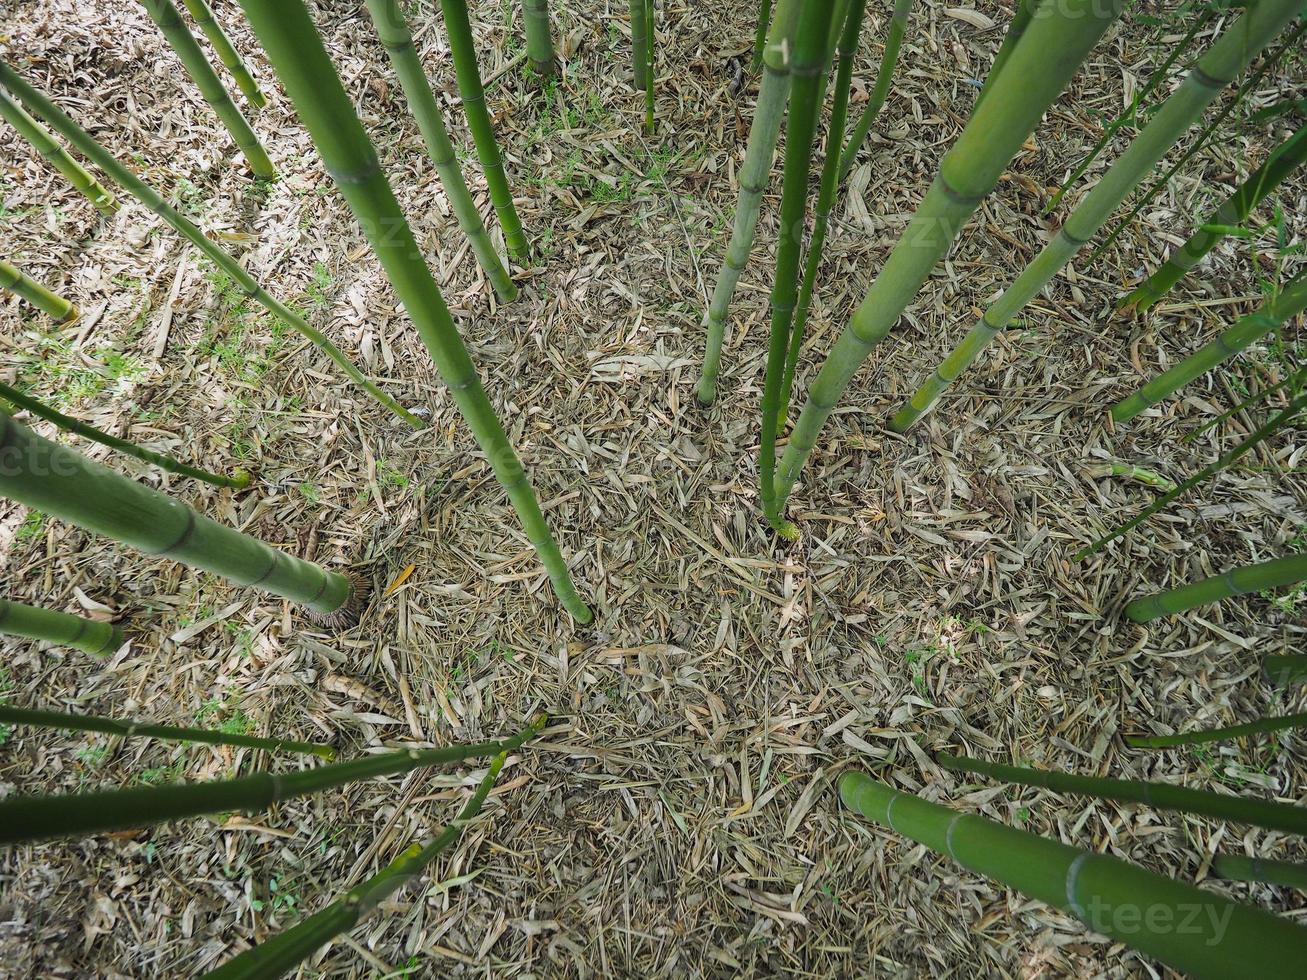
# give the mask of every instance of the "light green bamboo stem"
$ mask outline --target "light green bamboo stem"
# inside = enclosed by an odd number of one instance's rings
[[[1277,686],[1287,686],[1307,680],[1307,655],[1266,656],[1263,661],[1263,670],[1269,680]]]
[[[1231,597],[1294,584],[1307,578],[1307,552],[1251,565],[1235,567],[1222,574],[1190,583],[1175,589],[1161,592],[1133,601],[1126,606],[1125,613],[1131,621],[1142,623]]]
[[[973,112],[990,92],[1028,27],[1040,0],[1016,0],[1016,8],[1011,22],[984,82],[977,96]]]
[[[45,159],[57,170],[106,217],[111,217],[120,206],[111,193],[79,163],[73,159],[43,126],[4,92],[0,90],[0,115]]]
[[[444,189],[481,268],[485,272],[501,302],[510,303],[518,296],[518,290],[495,249],[459,167],[454,147],[449,137],[439,108],[418,55],[399,0],[367,0],[367,6],[379,36],[388,53]]]
[[[1216,855],[1212,862],[1212,871],[1218,876],[1227,880],[1263,883],[1300,889],[1307,889],[1307,865],[1298,863],[1234,855]]]
[[[772,9],[772,0],[758,0],[755,37],[753,58],[751,70],[756,73],[762,66]]]
[[[276,178],[276,172],[264,149],[238,107],[234,103],[192,34],[182,21],[172,0],[139,0],[161,31],[201,93],[230,134],[256,177],[269,180]]]
[[[549,18],[548,0],[522,0],[524,26],[528,56],[536,73],[542,78],[552,77],[556,69],[554,49]]]
[[[246,15],[328,169],[359,222],[396,293],[513,506],[562,603],[577,621],[587,623],[593,616],[576,591],[567,566],[545,520],[529,480],[485,392],[440,291],[429,270],[369,140],[301,0],[284,0],[273,7],[262,0],[242,0]]]
[[[645,113],[644,118],[644,133],[651,135],[655,132],[655,124],[657,31],[656,9],[653,0],[644,0],[644,10],[648,33],[648,39],[644,49],[647,60],[646,73],[646,83],[644,90]]]
[[[632,47],[633,86],[640,91],[649,88],[649,19],[645,0],[629,0],[629,11]]]
[[[30,606],[0,598],[0,633],[44,641],[72,648],[94,656],[107,656],[118,650],[125,641],[120,628],[110,623],[95,621],[53,610]]]
[[[1165,490],[1175,489],[1176,483],[1150,470],[1129,464],[1114,461],[1091,469],[1090,475],[1097,478],[1116,477],[1122,477],[1135,480],[1146,485]]]
[[[231,75],[237,86],[255,109],[265,107],[267,100],[221,25],[215,18],[206,0],[183,0],[184,5],[213,48],[219,60]]]
[[[1208,743],[1228,740],[1254,734],[1260,734],[1279,731],[1307,725],[1307,712],[1289,715],[1264,718],[1250,723],[1165,736],[1123,736],[1124,743],[1133,748],[1163,748]]]
[[[1241,980],[1251,977],[1285,980],[1299,976],[1307,948],[1307,929],[1271,914],[1091,850],[1081,850],[974,815],[962,813],[893,789],[856,771],[846,773],[839,782],[840,798],[848,808],[950,858],[968,870],[989,877],[1030,897],[1075,916],[1091,930],[1125,944],[1195,978]]]
[[[51,317],[59,324],[69,323],[80,317],[80,312],[72,302],[56,294],[30,277],[8,262],[0,258],[0,288],[11,292],[30,303]]]
[[[877,118],[889,94],[894,70],[907,27],[913,0],[895,0],[884,49],[873,89],[868,101],[853,128],[843,151],[839,152],[840,143],[831,143],[827,153],[839,156],[836,184],[843,182],[854,165],[858,154]],[[1032,0],[1022,0],[1023,5]]]
[[[1202,55],[1179,87],[1079,204],[1056,234],[984,315],[890,422],[891,430],[902,433],[922,417],[992,341],[1094,235],[1137,184],[1196,121],[1216,97],[1284,28],[1303,4],[1303,0],[1262,0],[1237,21]]]
[[[48,98],[21,78],[7,63],[0,61],[0,84],[19,97],[30,110],[42,118],[112,179],[189,241],[243,289],[245,294],[311,342],[326,355],[351,379],[380,403],[415,429],[423,428],[424,423],[365,377],[359,369],[323,334],[279,300],[269,294],[235,258],[208,238],[196,225],[171,206],[156,192],[116,159]]]

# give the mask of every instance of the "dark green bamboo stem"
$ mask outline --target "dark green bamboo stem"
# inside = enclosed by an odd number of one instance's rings
[[[493,759],[487,774],[453,822],[425,844],[414,843],[377,874],[354,888],[326,908],[279,934],[250,949],[205,975],[203,980],[265,980],[283,975],[334,938],[353,928],[391,895],[417,879],[440,853],[459,838],[464,828],[479,812],[497,778],[506,757],[502,753]]]
[[[485,272],[502,303],[512,302],[518,296],[518,290],[495,249],[459,167],[454,147],[449,137],[439,108],[418,55],[399,0],[367,0],[367,6],[381,40],[388,53],[444,189],[481,268]]]
[[[492,202],[500,223],[509,256],[521,260],[527,258],[530,251],[516,210],[487,108],[477,60],[477,51],[471,28],[466,0],[441,0],[446,31],[455,65],[457,83],[465,115],[487,183]],[[249,17],[248,0],[242,1]]]
[[[633,86],[640,91],[649,88],[649,19],[645,0],[629,0],[629,9],[632,49]]]
[[[429,270],[369,140],[301,0],[284,0],[274,6],[260,0],[242,0],[247,16],[330,173],[353,211],[408,315],[518,515],[562,603],[576,620],[588,623],[593,616],[576,591],[567,566],[545,520],[529,480],[485,392],[440,291]]]
[[[655,121],[657,45],[657,29],[656,10],[653,0],[643,0],[644,10],[648,33],[648,39],[644,49],[647,60],[646,73],[646,83],[644,90],[645,113],[644,118],[644,131],[651,136],[655,130]]]
[[[261,771],[237,779],[188,784],[169,784],[112,791],[9,798],[0,802],[0,844],[82,835],[149,826],[173,819],[230,811],[258,813],[281,801],[318,793],[331,788],[376,777],[402,774],[416,769],[509,752],[521,746],[543,728],[543,715],[521,732],[508,740],[458,745],[435,749],[409,749],[368,756],[288,773]]]
[[[44,127],[4,92],[0,90],[0,115],[46,160],[57,170],[106,217],[111,217],[120,206],[111,193],[79,163],[71,157]]]
[[[1222,574],[1190,583],[1175,589],[1157,593],[1131,602],[1125,607],[1125,615],[1134,622],[1142,623],[1231,597],[1294,584],[1307,578],[1307,552],[1251,565],[1235,567]]]
[[[218,58],[232,77],[238,88],[254,108],[263,108],[267,100],[221,25],[215,18],[206,0],[183,0],[184,5],[213,48]]]
[[[416,429],[423,428],[424,423],[365,377],[359,369],[323,334],[264,289],[235,258],[208,238],[196,225],[171,206],[156,192],[116,159],[48,98],[21,78],[7,63],[0,61],[0,84],[19,97],[30,110],[42,118],[112,179],[189,241],[243,289],[245,294],[311,342],[334,362],[345,374],[381,404]]]
[[[25,300],[51,317],[59,324],[69,323],[77,319],[80,314],[76,306],[70,301],[56,294],[24,273],[16,267],[0,258],[0,288],[11,292]]]
[[[1282,980],[1299,977],[1307,950],[1307,929],[1255,907],[1248,906],[1091,850],[1081,850],[971,814],[965,814],[893,789],[858,772],[847,772],[839,782],[840,798],[850,809],[950,858],[968,870],[985,876],[1076,917],[1093,931],[1125,944],[1195,978],[1241,980],[1253,977]]]
[[[1165,736],[1123,736],[1124,742],[1131,748],[1163,748],[1223,741],[1250,735],[1280,731],[1307,725],[1307,712],[1289,715],[1263,718],[1250,723]]]
[[[1265,859],[1235,855],[1216,855],[1212,862],[1212,871],[1218,876],[1226,880],[1262,883],[1307,890],[1307,864]]]
[[[858,154],[877,118],[889,94],[894,71],[907,27],[913,0],[895,0],[884,49],[873,89],[868,101],[853,128],[847,143],[840,152],[840,143],[830,143],[828,153],[838,156],[838,171],[835,179],[837,184],[845,179],[855,163]]]
[[[1265,657],[1263,661],[1263,671],[1269,680],[1274,684],[1282,687],[1287,686],[1307,680],[1307,655],[1274,655]]]
[[[524,26],[528,56],[536,73],[542,78],[552,77],[556,69],[554,49],[549,18],[548,0],[522,0]]]
[[[58,426],[62,430],[73,433],[159,467],[173,473],[202,481],[215,486],[242,489],[249,486],[251,480],[250,473],[237,469],[231,477],[214,474],[136,445],[126,440],[111,435],[59,412],[5,384],[0,383],[0,397],[16,406]]]
[[[0,633],[45,641],[72,648],[91,655],[107,656],[118,650],[125,641],[121,629],[113,624],[88,619],[52,610],[30,606],[0,598]]]
[[[0,706],[0,723],[75,731],[92,731],[127,737],[145,737],[178,742],[236,746],[314,755],[329,761],[335,760],[336,750],[329,745],[251,736],[215,730],[168,726],[139,722],[125,722],[105,717]]]
[[[977,96],[973,112],[991,91],[996,81],[1027,29],[1040,0],[1016,0],[1016,8],[1011,22],[984,82]]]
[[[201,515],[183,503],[94,462],[71,449],[44,439],[0,410],[0,495],[149,554],[168,558],[212,573],[237,584],[254,587],[302,604],[323,617],[343,609],[353,596],[352,585],[344,576],[285,553]]]
[[[198,43],[182,21],[172,0],[139,0],[161,31],[201,93],[230,134],[242,153],[255,176],[261,179],[275,179],[276,172],[264,149],[242,113],[232,100]]]

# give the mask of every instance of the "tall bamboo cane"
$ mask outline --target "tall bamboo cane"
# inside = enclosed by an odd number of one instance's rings
[[[1178,588],[1157,593],[1133,601],[1125,607],[1125,615],[1133,621],[1142,623],[1231,597],[1294,584],[1307,578],[1307,552],[1251,565],[1239,566],[1218,575],[1187,584]]]
[[[347,577],[285,553],[201,515],[183,503],[97,464],[67,447],[45,440],[0,410],[0,494],[89,531],[96,532],[148,554],[166,557],[219,576],[240,585],[251,586],[302,604],[323,617],[346,612],[355,593]]]
[[[413,843],[382,870],[325,908],[287,930],[250,949],[205,975],[202,980],[264,980],[282,975],[334,938],[353,928],[392,894],[419,877],[438,855],[461,836],[463,828],[477,815],[496,780],[506,757],[501,753],[493,758],[487,774],[452,823],[425,844]]]
[[[542,78],[552,77],[556,71],[555,55],[549,19],[548,0],[522,0],[524,26],[528,56],[537,74]]]
[[[156,192],[116,159],[75,122],[44,95],[25,81],[4,61],[0,60],[0,84],[14,94],[117,183],[176,230],[241,287],[246,295],[307,339],[326,355],[351,379],[381,404],[414,428],[421,429],[425,424],[365,377],[359,369],[323,334],[284,304],[269,294],[237,260],[211,240],[192,222],[171,206]]]
[[[1216,855],[1212,862],[1212,872],[1226,880],[1264,883],[1307,890],[1307,865],[1292,862],[1280,861],[1235,855]]]
[[[899,791],[854,770],[840,778],[840,799],[852,810],[953,859],[962,866],[1070,914],[1093,930],[1160,960],[1183,973],[1200,978],[1291,978],[1299,975],[1307,949],[1307,929],[1258,908],[1238,904],[1225,897],[1165,877],[1107,855],[1081,850],[977,816],[959,812]]]
[[[487,108],[477,60],[477,52],[469,18],[466,0],[441,0],[445,26],[455,66],[457,83],[465,115],[487,183],[492,203],[499,220],[509,255],[520,260],[529,256],[529,247],[516,210]],[[249,15],[249,0],[241,0],[242,4]]]
[[[24,299],[51,317],[59,324],[65,324],[76,320],[80,315],[79,311],[72,302],[56,294],[24,273],[16,267],[0,258],[0,289],[7,290]]]
[[[1286,686],[1307,680],[1307,656],[1301,655],[1290,655],[1286,656],[1266,656],[1263,661],[1263,671],[1271,682],[1278,686]]]
[[[265,107],[267,100],[221,25],[216,19],[206,0],[183,0],[184,5],[213,48],[219,60],[231,75],[237,86],[255,109]]]
[[[813,382],[779,468],[778,491],[783,506],[824,425],[867,355],[891,330],[966,221],[992,189],[1049,104],[1058,96],[1099,38],[1120,12],[1125,0],[1068,0],[1051,5],[1047,16],[1034,17],[994,85],[992,92],[975,110],[959,138],[941,162],[936,179],[864,299]]]
[[[45,159],[56,169],[106,217],[112,216],[120,206],[111,193],[79,163],[71,157],[44,127],[4,92],[0,90],[0,115]]]
[[[872,92],[867,103],[854,126],[841,154],[839,143],[831,143],[827,153],[838,156],[838,170],[835,183],[843,182],[852,168],[859,152],[887,99],[891,85],[894,71],[907,27],[913,0],[895,0],[882,57]]]
[[[1165,736],[1123,736],[1124,743],[1133,748],[1162,748],[1200,744],[1228,740],[1245,736],[1279,731],[1307,725],[1307,712],[1288,715],[1263,718],[1250,723]]]
[[[649,87],[649,19],[644,0],[629,0],[629,10],[632,50],[632,85],[639,90],[643,90]]]
[[[367,0],[367,6],[381,40],[388,53],[444,189],[475,255],[501,301],[508,304],[518,296],[518,290],[495,249],[459,167],[454,147],[449,137],[439,108],[418,55],[399,0]]]
[[[644,131],[651,136],[655,130],[655,123],[657,44],[657,27],[656,10],[653,0],[643,0],[645,19],[647,25],[648,35],[645,51],[647,61],[646,72],[646,83],[644,90],[645,113],[644,118]]]
[[[777,0],[764,53],[762,78],[744,160],[739,172],[740,187],[730,241],[703,322],[706,333],[706,350],[697,392],[699,402],[709,406],[715,401],[728,308],[742,272],[747,264],[754,240],[762,197],[768,182],[780,128],[789,94],[789,56],[800,3],[796,0]]]
[[[380,776],[403,774],[415,769],[510,752],[536,735],[545,722],[543,715],[517,735],[507,740],[458,745],[433,749],[404,749],[287,773],[260,771],[241,778],[190,784],[173,784],[109,791],[41,796],[11,797],[0,802],[0,844],[88,834],[148,826],[173,819],[229,811],[260,812],[279,802],[316,793],[335,787]]]
[[[772,0],[758,0],[753,58],[751,70],[757,72],[762,67],[772,11]]]
[[[543,516],[531,484],[483,388],[438,287],[434,281],[367,136],[301,0],[285,0],[274,5],[260,0],[242,0],[247,16],[320,153],[322,159],[351,208],[452,395],[515,509],[562,603],[576,620],[588,623],[593,616],[576,591],[567,566]]]
[[[0,598],[0,633],[45,641],[72,648],[91,655],[106,656],[118,650],[125,641],[121,629],[113,624],[88,619],[44,608],[34,607]]]
[[[1304,4],[1304,0],[1261,0],[1209,47],[1179,87],[1073,211],[1059,231],[1019,275],[890,422],[891,430],[902,433],[926,413],[938,398],[1061,269],[1094,236],[1118,206],[1232,80],[1282,31]]]
[[[163,34],[207,102],[222,122],[241,151],[255,176],[261,179],[275,179],[276,172],[264,149],[238,107],[234,103],[192,34],[182,21],[172,0],[139,0]]]
[[[973,112],[989,93],[1024,34],[1041,0],[1016,0],[1014,15],[985,80],[977,96]]]

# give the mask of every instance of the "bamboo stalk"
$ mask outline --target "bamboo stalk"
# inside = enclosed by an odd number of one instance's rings
[[[1088,474],[1096,478],[1121,477],[1132,479],[1149,486],[1164,490],[1175,489],[1176,483],[1150,470],[1130,464],[1113,461],[1094,468]]]
[[[552,77],[556,72],[555,55],[549,19],[548,0],[522,0],[524,26],[528,55],[537,74],[542,78]]]
[[[295,557],[205,517],[178,501],[90,460],[71,449],[42,438],[0,410],[0,495],[151,555],[166,557],[244,586],[251,586],[302,604],[323,617],[345,610],[355,594],[347,577]]]
[[[118,209],[120,205],[109,191],[64,149],[45,128],[4,91],[0,90],[0,115],[45,159],[58,171],[106,217],[111,217]]]
[[[171,784],[100,792],[11,797],[0,802],[0,845],[145,827],[174,819],[231,811],[258,813],[277,803],[375,777],[403,774],[415,769],[511,752],[529,740],[544,726],[545,716],[540,716],[520,733],[506,740],[457,745],[434,749],[404,749],[287,773],[260,771],[241,778],[189,784]]]
[[[1289,715],[1263,718],[1250,723],[1165,736],[1122,736],[1127,746],[1134,748],[1163,748],[1223,741],[1254,734],[1261,734],[1299,727],[1307,725],[1307,712]]]
[[[172,0],[138,0],[158,27],[204,98],[230,134],[256,177],[267,180],[275,179],[276,172],[264,149],[242,113],[232,100],[194,37],[182,21]]]
[[[321,911],[255,946],[205,975],[203,980],[265,980],[283,975],[334,938],[353,928],[392,894],[417,879],[440,853],[459,838],[464,827],[476,817],[496,780],[506,757],[501,753],[493,758],[487,773],[453,822],[425,844],[413,843],[380,872],[354,888]]]
[[[1280,381],[1265,387],[1209,421],[1182,437],[1181,442],[1186,443],[1192,441],[1205,432],[1227,420],[1237,413],[1265,400],[1272,394],[1286,387],[1290,388],[1291,394],[1297,394],[1303,383],[1307,381],[1307,365]]]
[[[890,422],[891,430],[903,433],[922,417],[991,342],[1097,232],[1136,185],[1197,120],[1216,97],[1289,23],[1302,4],[1302,0],[1261,0],[1220,36],[1198,60],[1178,89],[1165,101],[1157,113],[1082,200],[1056,234],[987,311]]]
[[[1151,872],[1108,855],[1072,847],[974,815],[959,812],[899,791],[855,771],[845,773],[839,783],[840,799],[853,811],[948,857],[970,871],[989,877],[1030,897],[1071,914],[1095,932],[1125,944],[1191,976],[1198,978],[1292,978],[1300,975],[1307,948],[1307,929],[1256,907],[1242,905],[1222,896]]]
[[[977,96],[973,112],[989,93],[1024,34],[1041,0],[1017,0],[1013,16],[999,49],[996,53],[994,60]]]
[[[466,118],[486,180],[492,202],[500,223],[509,256],[520,260],[528,257],[530,251],[511,193],[487,108],[477,60],[477,52],[471,29],[466,0],[440,0],[446,31],[455,65],[457,84]],[[248,17],[250,0],[241,0]]]
[[[5,289],[24,299],[51,317],[59,324],[66,324],[75,320],[80,316],[80,312],[72,302],[56,294],[24,273],[16,267],[0,258],[0,289]]]
[[[1221,574],[1190,583],[1175,589],[1156,593],[1133,601],[1125,607],[1125,615],[1134,622],[1143,623],[1227,598],[1293,584],[1307,579],[1307,552],[1251,565],[1235,567]]]
[[[758,0],[756,19],[756,26],[753,58],[751,69],[755,73],[762,67],[764,54],[772,11],[772,0]]]
[[[49,609],[35,607],[0,598],[0,633],[44,641],[72,648],[94,656],[107,656],[117,651],[125,641],[121,628],[110,623],[92,620]]]
[[[645,0],[629,0],[629,9],[632,49],[633,87],[639,90],[646,90],[649,86],[649,18]]]
[[[1277,802],[1231,796],[1164,783],[1103,778],[1000,764],[978,759],[941,753],[936,755],[936,762],[945,769],[982,775],[1003,782],[1043,788],[1058,793],[1069,793],[1120,802],[1140,802],[1162,811],[1173,811],[1250,824],[1255,826],[1298,834],[1307,833],[1307,808]]]
[[[459,167],[454,147],[449,137],[439,108],[418,55],[399,0],[367,0],[368,9],[383,45],[387,51],[444,189],[480,266],[485,272],[501,302],[511,303],[518,295],[518,290],[495,249]]]
[[[858,154],[888,97],[894,71],[907,27],[913,0],[894,0],[886,41],[875,82],[867,103],[854,126],[847,143],[840,154],[839,143],[831,143],[827,154],[833,153],[839,158],[836,184],[843,182],[854,165]],[[1023,5],[1034,0],[1022,0]]]
[[[644,118],[644,131],[651,136],[655,130],[656,53],[657,49],[657,29],[656,10],[653,0],[643,0],[644,10],[648,33],[648,38],[644,49],[647,60],[646,83],[644,90],[645,113]]]
[[[206,0],[182,0],[185,6],[197,25],[208,40],[219,60],[231,75],[237,86],[254,108],[263,108],[267,102],[266,97],[257,84],[220,23],[216,19]]]
[[[19,97],[30,110],[42,118],[112,179],[189,241],[243,289],[246,295],[307,339],[326,355],[351,379],[380,403],[415,429],[424,428],[424,423],[365,377],[359,369],[323,334],[279,300],[269,294],[235,258],[208,238],[195,224],[181,214],[131,171],[121,164],[75,122],[44,95],[25,81],[4,61],[0,59],[0,84]]]
[[[0,383],[0,395],[8,402],[58,426],[62,430],[76,434],[176,474],[199,480],[215,486],[242,489],[250,485],[251,477],[247,471],[238,468],[231,477],[216,474],[200,469],[111,435],[59,412],[5,384]]]
[[[1034,17],[997,79],[990,95],[977,107],[957,141],[941,161],[938,175],[899,241],[814,380],[779,467],[778,488],[782,509],[823,427],[866,357],[888,334],[965,223],[988,194],[1049,105],[1059,95],[1086,56],[1122,9],[1125,0],[1068,0],[1051,5],[1047,16]]]
[[[252,736],[218,730],[168,726],[137,722],[125,722],[106,717],[0,706],[0,723],[75,731],[92,731],[128,737],[143,737],[190,743],[236,746],[314,755],[329,761],[336,759],[336,751],[331,745]]]
[[[589,622],[593,616],[576,591],[567,566],[545,520],[529,480],[485,392],[440,291],[429,270],[369,140],[301,0],[289,0],[273,5],[257,0],[242,0],[245,12],[328,169],[353,212],[456,403],[516,511],[564,607],[581,623]]]
[[[1263,671],[1271,682],[1278,686],[1288,686],[1292,684],[1307,680],[1307,655],[1289,655],[1279,656],[1274,655],[1263,658]]]
[[[1263,883],[1300,889],[1307,889],[1307,865],[1298,863],[1257,858],[1238,855],[1216,855],[1212,862],[1212,871],[1218,876],[1227,880]]]

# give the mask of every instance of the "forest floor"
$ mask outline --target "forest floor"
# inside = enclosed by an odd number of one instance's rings
[[[832,782],[855,765],[929,798],[1128,860],[1305,919],[1299,894],[1208,879],[1214,851],[1307,858],[1284,834],[977,781],[938,769],[930,754],[947,748],[1043,766],[1302,800],[1306,757],[1293,736],[1150,754],[1123,749],[1120,731],[1173,731],[1303,708],[1260,678],[1259,657],[1307,648],[1307,595],[1250,596],[1142,627],[1120,617],[1128,597],[1301,547],[1307,532],[1304,433],[1291,431],[1094,559],[1074,564],[1071,554],[1159,491],[1095,469],[1117,459],[1175,478],[1191,473],[1256,424],[1244,413],[1188,444],[1179,437],[1283,374],[1304,343],[1300,324],[1124,428],[1107,420],[1108,405],[1248,311],[1281,265],[1273,233],[1225,244],[1146,318],[1113,314],[1114,304],[1291,126],[1245,121],[1252,112],[1305,87],[1301,51],[1267,74],[1224,131],[1095,265],[1077,261],[907,438],[883,431],[888,417],[1058,224],[1039,213],[1060,181],[1160,60],[1158,38],[1184,32],[1137,19],[1114,29],[1045,120],[826,427],[790,508],[803,537],[788,545],[765,530],[755,495],[758,419],[779,180],[766,197],[756,250],[732,307],[719,405],[701,410],[692,391],[704,345],[700,317],[725,248],[756,83],[747,73],[756,4],[669,4],[659,13],[657,134],[641,135],[642,98],[630,87],[626,4],[554,4],[566,75],[541,89],[526,76],[516,2],[474,5],[490,104],[536,262],[517,271],[523,297],[500,309],[466,247],[361,4],[318,4],[319,23],[596,618],[583,628],[563,614],[507,502],[233,3],[215,5],[272,100],[252,119],[282,177],[260,188],[137,3],[8,2],[6,57],[335,340],[396,398],[427,413],[429,429],[414,433],[349,384],[325,358],[251,304],[154,215],[132,202],[107,223],[8,130],[0,132],[0,216],[8,257],[82,306],[84,318],[65,332],[8,299],[0,310],[0,374],[87,421],[214,470],[253,469],[253,489],[218,492],[74,440],[80,449],[290,551],[364,576],[375,589],[357,628],[333,634],[282,602],[131,551],[0,501],[0,566],[11,597],[127,622],[131,644],[103,663],[61,648],[0,642],[0,686],[9,702],[334,741],[350,753],[506,735],[542,708],[554,717],[538,744],[516,754],[482,816],[418,887],[312,959],[301,976],[1145,976],[1156,968],[1075,922],[840,809]],[[480,772],[467,767],[362,783],[251,816],[231,815],[0,852],[0,974],[16,977],[177,977],[202,972],[325,903],[451,817]],[[923,4],[914,13],[890,100],[836,212],[801,373],[816,366],[874,277],[969,112],[1008,15],[989,2],[973,10]],[[11,729],[0,747],[0,793],[70,791],[303,765],[293,756]],[[489,226],[499,236],[460,115],[437,4],[422,0],[412,22]],[[872,3],[853,93],[858,112],[871,86],[888,16]],[[1290,242],[1303,236],[1307,185],[1300,176],[1278,194]]]

